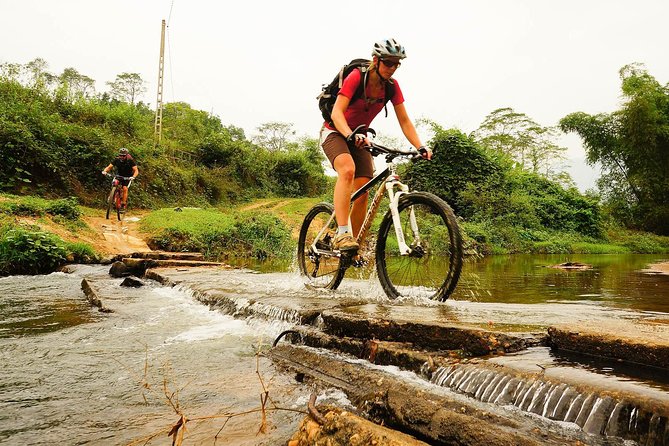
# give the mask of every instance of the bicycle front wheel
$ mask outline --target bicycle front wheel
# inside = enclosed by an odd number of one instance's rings
[[[122,209],[122,194],[123,192],[121,187],[118,187],[116,191],[114,202],[116,210],[118,221],[122,221],[123,214]]]
[[[401,230],[406,244],[410,249],[409,254],[400,254],[400,245],[393,222],[392,213],[388,211],[381,223],[376,248],[376,265],[380,282],[385,292],[390,298],[405,297],[445,301],[456,287],[461,271],[463,259],[461,235],[454,213],[447,203],[431,193],[415,192],[401,196],[398,207]]]
[[[111,191],[107,199],[107,201],[106,219],[110,218],[111,211],[114,206],[114,201],[116,193],[116,187],[112,187]]]
[[[331,247],[332,241],[337,231],[337,223],[333,217],[334,209],[330,203],[319,203],[312,208],[306,216],[302,224],[299,236],[297,258],[300,271],[308,280],[308,285],[319,288],[336,289],[344,278],[345,268],[341,267],[340,257],[333,252]]]

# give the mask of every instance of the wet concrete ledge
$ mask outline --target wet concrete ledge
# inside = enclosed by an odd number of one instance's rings
[[[140,276],[144,275],[147,270],[151,268],[187,267],[210,267],[231,268],[227,265],[219,262],[211,262],[200,260],[193,260],[189,258],[183,259],[176,257],[170,257],[165,255],[169,253],[162,253],[162,259],[160,253],[154,256],[150,253],[144,253],[149,257],[125,257],[121,259],[129,271],[136,275]],[[133,255],[142,255],[142,253],[136,253]]]
[[[611,334],[569,330],[551,326],[548,330],[549,338],[549,344],[552,348],[586,355],[609,358],[664,369],[669,373],[669,345],[657,343],[652,339],[641,342],[621,336]]]
[[[408,342],[419,348],[424,348],[432,350],[461,350],[473,356],[481,356],[494,353],[507,353],[519,351],[533,345],[539,345],[544,343],[544,339],[528,334],[511,334],[487,330],[472,328],[456,324],[449,325],[427,321],[411,321],[347,315],[336,311],[324,311],[321,315],[324,324],[323,331],[338,336],[347,336],[357,338],[399,342]]]
[[[410,434],[423,441],[437,445],[539,445],[600,444],[581,432],[559,429],[539,418],[527,416],[522,413],[506,412],[492,413],[483,405],[474,400],[454,394],[444,395],[430,391],[429,386],[408,382],[378,370],[371,369],[333,357],[324,358],[324,352],[286,344],[275,347],[268,354],[274,361],[308,378],[344,390],[352,401],[370,420]],[[623,441],[613,438],[608,445],[622,445]]]
[[[324,298],[305,299],[301,298],[286,299],[279,296],[275,297],[240,298],[231,293],[221,291],[214,280],[216,269],[178,268],[160,268],[147,269],[145,276],[168,286],[182,285],[193,291],[197,299],[213,308],[238,317],[263,317],[269,320],[279,319],[301,325],[318,325],[318,329],[333,336],[393,342],[411,343],[414,349],[423,349],[435,352],[461,350],[465,355],[476,356],[517,352],[538,345],[544,345],[559,350],[571,351],[658,368],[669,371],[669,330],[665,330],[662,337],[640,341],[589,328],[576,331],[569,327],[552,327],[531,332],[503,331],[479,328],[468,323],[455,321],[440,314],[439,308],[414,308],[407,312],[406,307],[390,308],[354,299],[333,300]],[[203,280],[202,271],[211,271],[211,280]]]

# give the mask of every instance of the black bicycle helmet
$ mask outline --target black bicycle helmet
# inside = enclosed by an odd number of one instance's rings
[[[380,58],[389,57],[397,57],[401,59],[407,58],[405,48],[401,45],[393,38],[389,39],[381,40],[375,43],[372,52],[372,56],[376,56]]]

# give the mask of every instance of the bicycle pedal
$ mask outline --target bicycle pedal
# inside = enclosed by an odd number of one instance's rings
[[[359,268],[362,267],[366,266],[368,263],[368,261],[358,254],[357,256],[353,257],[351,261],[352,266]]]
[[[338,252],[342,258],[347,257],[345,258],[352,259],[357,256],[358,249],[356,248],[352,248],[354,249],[347,249],[337,250],[333,251],[336,253]]]

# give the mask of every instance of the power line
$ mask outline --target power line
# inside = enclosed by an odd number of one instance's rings
[[[172,13],[173,6],[174,4],[174,0],[172,0],[170,8],[170,11],[168,15],[167,26],[169,27],[170,22]]]
[[[173,82],[172,58],[171,53],[171,43],[170,45],[171,39],[170,35],[169,26],[167,29],[167,45],[168,49],[169,71],[169,77],[171,89],[172,97],[172,101],[175,101],[174,87]]]

